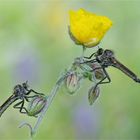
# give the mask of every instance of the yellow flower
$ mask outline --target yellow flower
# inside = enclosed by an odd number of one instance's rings
[[[100,16],[86,11],[87,10],[81,9],[77,10],[79,11],[70,11],[70,23],[69,32],[71,37],[75,42],[77,44],[84,45],[82,46],[89,47],[93,47],[100,43],[100,42],[104,35],[109,29],[112,25],[112,21],[108,18],[104,16]]]

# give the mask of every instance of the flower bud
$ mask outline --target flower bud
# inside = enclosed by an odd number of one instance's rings
[[[94,74],[95,79],[99,80],[104,78],[105,75],[101,67],[98,63],[92,63],[90,64],[89,64],[93,71],[93,76]]]
[[[102,70],[100,69],[96,69],[98,70],[95,70],[94,74],[96,79],[103,79],[104,78],[104,74]]]
[[[99,96],[100,90],[98,86],[96,85],[94,86],[89,89],[88,96],[89,104],[92,105],[98,97]]]
[[[80,85],[80,79],[77,73],[75,72],[70,72],[66,78],[65,81],[65,86],[68,92],[68,93],[73,94],[74,93],[79,89]]]
[[[30,116],[35,116],[41,112],[45,105],[46,105],[47,101],[46,97],[41,96],[37,96],[33,98],[32,99],[29,103],[27,109],[28,112],[26,113]]]

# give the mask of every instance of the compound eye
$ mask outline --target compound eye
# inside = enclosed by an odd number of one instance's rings
[[[14,88],[14,94],[18,95],[20,92],[20,85],[16,85]]]
[[[106,50],[105,52],[107,56],[113,56],[114,55],[113,51],[109,50]]]
[[[98,51],[98,54],[101,55],[103,54],[103,49],[101,47]]]

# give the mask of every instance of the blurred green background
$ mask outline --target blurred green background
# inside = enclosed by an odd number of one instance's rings
[[[140,76],[140,7],[140,1],[128,0],[67,0],[24,0],[0,0],[0,105],[13,93],[13,88],[17,83],[21,83],[27,80],[32,89],[48,94],[55,83],[58,77],[72,62],[74,58],[81,55],[82,49],[80,46],[76,46],[70,38],[68,34],[69,17],[68,12],[71,9],[77,10],[77,9],[82,8],[98,14],[108,16],[113,22],[113,26],[103,39],[100,46],[103,48],[113,49],[120,61]],[[59,139],[68,140],[107,139],[140,139],[140,113],[139,109],[140,103],[140,85],[129,78],[119,71],[113,68],[108,68],[108,72],[112,80],[111,84],[102,85],[100,96],[93,106],[89,106],[87,95],[91,83],[87,81],[84,82],[81,88],[75,96],[70,96],[61,89],[52,103],[41,125],[35,138],[35,140],[50,139],[58,140]],[[33,124],[35,123],[36,119],[21,114],[11,106],[3,115],[0,119],[0,140],[25,140],[29,139],[29,133],[27,128],[18,129],[18,125],[23,121],[27,121]],[[95,48],[87,50],[87,57]]]

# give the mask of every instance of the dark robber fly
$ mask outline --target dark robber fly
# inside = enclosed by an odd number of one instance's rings
[[[13,90],[13,94],[0,106],[0,118],[1,116],[6,109],[13,103],[18,100],[20,101],[13,106],[13,107],[17,109],[19,109],[20,113],[22,113],[27,114],[27,110],[24,106],[25,101],[29,102],[29,99],[32,98],[33,98],[39,95],[43,95],[44,97],[44,94],[40,93],[37,92],[32,89],[29,89],[29,87],[27,83],[27,80],[26,82],[20,85],[21,84],[16,85]],[[30,93],[34,93],[35,95],[30,96]]]
[[[138,78],[136,74],[135,74],[125,66],[117,60],[114,56],[114,55],[113,51],[109,50],[108,49],[104,50],[101,48],[99,48],[97,52],[93,53],[92,55],[88,57],[84,57],[84,61],[83,63],[89,64],[91,66],[95,65],[93,64],[98,64],[99,67],[95,67],[91,70],[94,72],[97,70],[101,70],[102,71],[104,76],[102,77],[100,81],[96,83],[96,88],[99,84],[103,84],[111,82],[111,80],[106,70],[107,67],[112,66],[120,70],[125,74],[136,82],[140,83],[140,79]],[[91,58],[94,56],[94,59]]]

